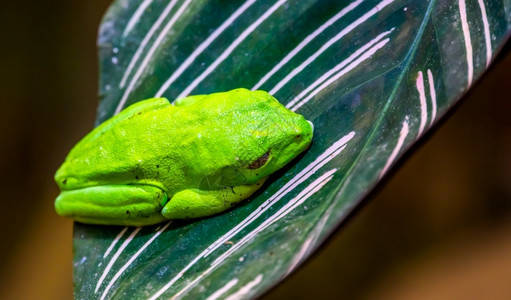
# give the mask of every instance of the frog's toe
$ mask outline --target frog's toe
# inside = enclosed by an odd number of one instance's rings
[[[138,226],[155,224],[168,220],[161,215],[161,210],[168,200],[167,194],[161,189],[157,187],[145,185],[111,185],[109,186],[97,186],[73,190],[63,191],[57,198],[55,202],[55,208],[59,216],[70,217],[80,222],[92,224],[119,225],[129,225]]]

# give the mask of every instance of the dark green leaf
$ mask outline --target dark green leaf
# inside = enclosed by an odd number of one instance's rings
[[[127,228],[76,224],[74,236],[75,257],[74,262],[75,296],[80,299],[172,297],[222,299],[234,296],[238,299],[258,296],[285,277],[304,261],[368,194],[390,168],[468,89],[484,72],[509,35],[511,1],[469,0],[418,1],[404,0],[310,1],[118,0],[113,3],[101,25],[99,40],[101,72],[100,88],[101,102],[98,112],[98,124],[128,105],[140,100],[156,96],[164,96],[170,99],[190,94],[212,93],[240,87],[265,89],[282,102],[315,123],[315,134],[312,147],[292,164],[273,176],[255,196],[228,212],[209,218],[189,222],[179,221],[141,228]]]

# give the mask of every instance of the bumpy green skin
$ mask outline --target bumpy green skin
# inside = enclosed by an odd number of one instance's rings
[[[170,219],[194,218],[208,216],[221,212],[251,195],[261,186],[268,176],[285,165],[310,145],[313,132],[311,124],[300,115],[288,110],[266,92],[237,89],[228,92],[188,97],[176,100],[175,106],[162,98],[145,100],[132,105],[99,126],[80,141],[70,152],[54,177],[62,192],[54,202],[57,213],[83,223],[138,226],[154,224]]]

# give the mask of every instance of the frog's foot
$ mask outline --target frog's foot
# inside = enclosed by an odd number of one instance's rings
[[[230,208],[239,202],[251,196],[256,190],[262,186],[266,178],[264,178],[253,184],[230,187],[217,190],[210,190],[190,189],[184,190],[175,194],[164,207],[161,214],[168,219],[181,219],[196,218],[214,215]]]
[[[155,186],[143,185],[106,185],[63,191],[57,198],[55,204],[55,208],[58,214],[65,217],[70,217],[77,221],[92,224],[119,225],[126,225],[141,226],[155,224],[168,220],[161,215],[161,210],[168,200],[167,194],[161,189]]]

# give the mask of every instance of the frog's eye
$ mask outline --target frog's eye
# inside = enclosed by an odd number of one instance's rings
[[[257,169],[265,165],[265,164],[268,160],[269,159],[270,151],[267,151],[267,152],[257,159],[251,163],[249,164],[248,169]]]

